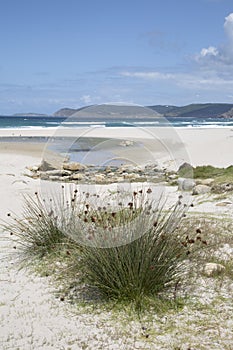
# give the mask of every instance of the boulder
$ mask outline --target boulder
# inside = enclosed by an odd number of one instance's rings
[[[57,169],[57,167],[56,167],[51,163],[50,163],[47,161],[43,159],[39,167],[38,166],[38,170],[44,172]]]
[[[180,178],[179,177],[177,181],[178,183],[178,190],[185,191],[189,191],[193,190],[193,189],[196,184],[194,180],[192,179]]]
[[[211,187],[210,187],[206,185],[198,184],[200,185],[196,185],[193,190],[192,194],[195,195],[199,195],[209,193],[211,191]]]
[[[188,163],[186,162],[184,163],[179,167],[178,172],[179,176],[181,176],[185,178],[192,178],[193,176],[193,170],[194,168]]]
[[[213,277],[213,276],[221,274],[225,269],[225,268],[222,264],[214,263],[206,263],[203,269],[203,274],[208,277]]]
[[[64,170],[75,171],[82,171],[86,169],[87,167],[84,165],[80,163],[76,162],[70,162],[68,163],[63,163],[63,168]]]

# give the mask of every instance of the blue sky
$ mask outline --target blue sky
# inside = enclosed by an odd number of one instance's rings
[[[77,108],[85,105],[114,102],[133,103],[142,105],[165,104],[183,105],[191,103],[224,102],[233,103],[233,0],[16,0],[0,0],[0,113],[6,115],[18,112],[44,112],[50,114],[63,107]]]

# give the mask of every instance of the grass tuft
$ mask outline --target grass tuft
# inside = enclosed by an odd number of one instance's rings
[[[53,196],[46,200],[36,193],[34,197],[26,197],[22,218],[9,214],[10,224],[5,224],[5,228],[16,240],[19,251],[28,264],[35,259],[42,261],[41,265],[45,275],[49,274],[49,270],[58,276],[63,285],[67,285],[72,281],[72,288],[86,290],[91,287],[105,300],[113,300],[133,303],[138,311],[147,305],[146,301],[155,298],[157,306],[161,300],[176,299],[177,286],[182,284],[192,269],[191,261],[195,258],[196,252],[202,250],[208,245],[198,228],[192,235],[181,227],[188,206],[182,203],[181,196],[173,207],[165,209],[160,200],[155,201],[151,189],[141,189],[128,194],[116,193],[109,193],[105,196],[81,192],[76,189],[66,192],[63,185],[61,196]]]

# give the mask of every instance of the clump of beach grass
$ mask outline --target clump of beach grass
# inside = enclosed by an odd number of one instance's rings
[[[67,242],[67,238],[58,226],[58,213],[54,207],[54,203],[52,198],[47,199],[42,199],[38,192],[35,192],[34,196],[25,196],[23,210],[21,216],[14,215],[14,213],[8,213],[8,222],[3,225],[3,228],[10,233],[13,238],[22,261],[27,262],[35,259],[39,259],[54,252],[59,246]]]
[[[191,237],[186,230],[181,229],[181,224],[187,210],[187,205],[182,203],[182,195],[174,206],[165,208],[160,199],[154,201],[151,188],[143,189],[133,192],[123,198],[117,190],[112,199],[110,194],[104,198],[96,194],[92,194],[74,189],[67,194],[63,185],[62,188],[62,196],[52,196],[48,199],[43,199],[37,192],[34,197],[26,197],[22,219],[9,214],[12,221],[9,225],[5,225],[5,229],[17,239],[19,251],[27,262],[36,258],[59,256],[64,258],[65,263],[59,277],[65,285],[71,275],[78,288],[80,283],[95,289],[104,300],[129,301],[139,310],[148,298],[156,298],[160,299],[172,293],[175,297],[177,285],[187,278],[192,268],[190,262],[194,258],[197,251],[205,247],[207,243],[201,236],[198,230]],[[51,259],[46,260],[51,264]]]

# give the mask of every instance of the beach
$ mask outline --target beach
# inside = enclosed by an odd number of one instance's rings
[[[177,170],[182,163],[187,162],[193,166],[204,165],[212,165],[218,167],[227,167],[233,164],[233,128],[178,128],[174,129],[156,128],[139,129],[135,128],[99,128],[67,130],[47,129],[34,130],[10,129],[0,130],[0,191],[1,195],[0,208],[0,220],[7,220],[7,213],[12,212],[18,215],[22,212],[23,198],[25,194],[32,194],[40,189],[40,180],[29,177],[26,167],[40,164],[46,152],[48,144],[51,139],[62,137],[80,138],[81,137],[102,139],[100,143],[94,148],[100,151],[112,146],[116,155],[137,165],[156,162],[162,167]],[[109,320],[109,316],[107,311],[98,316],[90,314],[72,316],[72,306],[62,302],[54,297],[53,289],[48,278],[35,276],[24,270],[18,271],[14,253],[14,243],[9,240],[9,236],[1,230],[0,243],[0,291],[0,339],[1,349],[22,350],[48,350],[57,349],[61,350],[94,349],[101,349],[101,343],[108,349],[137,349],[151,349],[140,338],[137,342],[137,347],[126,340],[128,335],[119,330],[119,336],[109,336],[114,330],[114,322]],[[200,204],[200,210],[215,211],[220,216],[233,209],[233,204],[230,199],[229,207],[217,207],[211,204]],[[131,330],[135,333],[140,332],[141,324],[136,322],[131,324]],[[133,141],[133,143],[116,145],[108,140]],[[232,335],[230,328],[232,324],[222,325],[229,330],[225,338],[229,340]],[[38,138],[46,138],[43,140],[38,143]],[[158,347],[158,349],[166,349],[166,347]]]
[[[0,129],[0,138],[15,138],[19,137],[20,142],[16,142],[12,145],[2,142],[0,146],[0,151],[7,153],[11,149],[18,151],[31,153],[38,150],[42,154],[44,145],[33,141],[34,137],[49,138],[48,144],[52,138],[67,137],[79,139],[80,138],[98,138],[132,140],[136,142],[142,142],[144,150],[143,156],[149,155],[149,158],[160,158],[177,164],[182,162],[187,161],[194,166],[201,165],[211,165],[219,167],[226,167],[232,165],[233,160],[231,152],[233,148],[233,128],[131,128],[119,128],[115,127],[111,128],[81,128],[73,129],[59,128],[55,129],[51,128],[47,128],[38,130],[28,129]],[[23,137],[27,137],[27,142],[23,142]],[[105,147],[112,146],[109,142]],[[26,145],[32,143],[32,148]],[[145,163],[148,159],[142,159]]]

